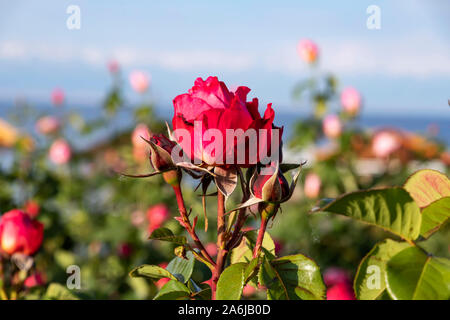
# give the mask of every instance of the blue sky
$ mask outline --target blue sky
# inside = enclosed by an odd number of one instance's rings
[[[18,96],[26,96],[31,101],[48,101],[52,87],[59,86],[66,89],[69,102],[95,105],[102,97],[110,83],[106,66],[107,60],[116,59],[121,63],[125,74],[135,69],[142,69],[152,74],[152,93],[158,105],[170,107],[172,98],[188,89],[197,76],[216,75],[230,85],[246,85],[252,89],[251,95],[259,97],[263,103],[273,102],[276,107],[285,111],[295,111],[300,107],[292,102],[291,91],[296,82],[307,77],[310,72],[296,54],[296,43],[303,38],[312,38],[321,48],[321,69],[335,74],[339,77],[341,87],[354,86],[364,94],[366,114],[393,114],[450,116],[447,100],[450,96],[450,0],[347,1],[222,1],[75,1],[25,1],[17,0],[0,3],[0,100],[12,100]],[[366,25],[366,8],[374,3],[381,8],[381,30],[367,30]],[[66,29],[66,7],[72,4],[79,5],[81,12],[81,30]],[[127,96],[132,100],[137,98],[127,85]]]

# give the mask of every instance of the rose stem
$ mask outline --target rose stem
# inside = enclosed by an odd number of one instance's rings
[[[218,251],[216,265],[212,277],[211,285],[212,291],[212,299],[215,300],[216,291],[217,283],[222,272],[225,264],[226,258],[228,251],[225,247],[225,231],[226,227],[225,220],[225,210],[224,206],[225,202],[225,197],[220,190],[218,191],[217,226],[218,235],[217,239],[217,243]]]
[[[180,215],[185,223],[187,232],[188,232],[203,256],[212,266],[215,266],[215,263],[204,247],[197,235],[194,228],[193,228],[187,215],[187,211],[185,206],[183,197],[180,185],[174,185],[173,188],[175,193]]]
[[[259,255],[261,251],[263,241],[268,220],[267,218],[262,218],[261,220],[261,224],[259,230],[256,242],[253,253],[253,258],[257,258]]]

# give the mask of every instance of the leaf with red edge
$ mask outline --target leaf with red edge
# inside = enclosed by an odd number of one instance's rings
[[[423,169],[425,170],[420,170],[410,176],[404,185],[404,187],[411,195],[420,208],[424,208],[433,202],[442,198],[450,196],[450,181],[448,177],[438,171],[429,169]]]

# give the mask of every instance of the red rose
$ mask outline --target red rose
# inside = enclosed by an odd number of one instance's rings
[[[11,210],[3,215],[0,220],[0,251],[11,255],[15,253],[22,253],[26,255],[31,255],[39,249],[43,239],[43,225],[39,222],[30,218],[27,214],[20,210]]]
[[[173,100],[175,113],[172,121],[175,137],[186,155],[197,164],[203,163],[216,166],[227,164],[236,164],[242,167],[246,167],[259,161],[269,155],[272,149],[278,152],[279,144],[276,148],[271,148],[271,136],[276,140],[273,128],[274,112],[269,103],[263,117],[260,116],[258,109],[258,99],[254,98],[250,103],[246,101],[250,89],[242,86],[237,88],[235,92],[230,92],[224,83],[219,81],[216,77],[208,77],[205,81],[200,78],[196,80],[194,86],[185,94],[181,94]],[[282,129],[279,133],[279,139],[281,139]]]

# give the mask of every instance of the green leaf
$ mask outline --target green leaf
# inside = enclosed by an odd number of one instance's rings
[[[186,259],[180,258],[181,257],[176,257],[170,261],[166,268],[166,270],[172,274],[178,280],[183,283],[186,283],[190,278],[192,274],[195,262],[193,253],[190,250],[186,255]]]
[[[182,283],[176,280],[171,280],[165,284],[154,298],[154,300],[186,300],[190,298],[191,293],[187,287]]]
[[[444,197],[430,204],[422,210],[422,221],[420,233],[423,237],[427,238],[436,231],[449,219],[450,215],[450,197]]]
[[[396,300],[448,300],[450,297],[450,259],[438,258],[429,256],[423,251],[415,246],[401,251],[390,260],[387,264],[387,289],[392,298]]]
[[[248,264],[244,272],[244,284],[248,283],[255,275],[257,275],[261,261],[261,256],[258,257],[253,259]]]
[[[242,262],[240,263],[232,264],[223,271],[217,283],[216,300],[238,300],[241,298],[242,292],[244,285],[244,274],[247,264]]]
[[[435,201],[444,197],[450,197],[450,181],[448,177],[438,171],[428,169],[419,170],[408,178],[403,187],[410,193],[412,197],[421,208],[428,206],[431,203]]]
[[[267,287],[267,298],[273,300],[320,300],[325,299],[326,291],[319,268],[314,261],[300,254],[287,256],[268,261],[266,258],[260,268],[259,279],[260,284]]]
[[[174,280],[178,279],[170,273],[170,272],[163,268],[155,265],[144,265],[137,267],[130,272],[130,276],[134,278],[137,277],[144,277],[154,279],[169,278],[173,280]]]
[[[421,221],[420,209],[407,191],[402,188],[396,187],[376,190],[358,191],[344,195],[319,209],[323,211],[344,215],[363,222],[380,227],[397,235],[407,240],[414,240],[419,236]]]
[[[47,289],[47,290],[45,294],[45,298],[51,300],[79,300],[79,298],[76,294],[72,292],[66,287],[58,283],[51,283]]]
[[[411,246],[406,242],[398,242],[388,239],[376,244],[368,254],[361,261],[356,274],[354,282],[354,289],[356,296],[359,300],[373,300],[381,298],[386,291],[386,287],[385,274],[386,264],[390,259],[392,257],[404,249],[405,249]]]
[[[253,249],[256,243],[257,235],[257,231],[255,230],[253,231],[247,232],[239,246],[232,250],[231,255],[231,262],[232,264],[240,262],[244,262],[249,263],[253,258]],[[266,232],[263,239],[262,250],[267,257],[271,259],[275,257],[275,245],[273,240],[268,232]]]
[[[166,228],[159,228],[155,230],[154,230],[148,239],[157,240],[171,242],[179,245],[183,245],[187,243],[186,237],[182,236],[175,236],[171,230]]]

